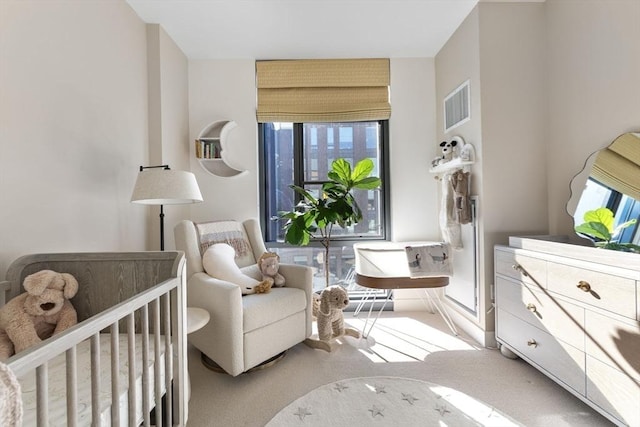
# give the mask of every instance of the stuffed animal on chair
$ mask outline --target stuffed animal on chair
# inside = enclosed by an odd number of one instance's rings
[[[77,314],[69,299],[76,295],[78,288],[78,281],[69,273],[60,273],[50,270],[43,270],[28,276],[24,279],[23,286],[26,291],[10,300],[7,304],[0,308],[0,360],[4,360],[44,340],[69,328],[77,323]]]
[[[243,295],[259,293],[266,293],[270,291],[272,283],[266,280],[259,281],[243,273],[234,261],[235,255],[235,249],[226,243],[218,243],[210,246],[204,253],[202,262],[204,270],[209,276],[235,284],[239,286]]]
[[[262,279],[265,280],[271,281],[272,286],[280,287],[284,286],[285,282],[285,278],[278,272],[279,268],[279,255],[275,253],[271,252],[266,252],[258,259],[258,265],[260,270],[262,274]]]
[[[318,340],[309,338],[305,341],[309,346],[322,349],[328,351],[332,351],[331,340],[345,335],[349,335],[356,338],[360,337],[359,331],[349,327],[345,327],[344,320],[343,310],[349,303],[349,297],[347,292],[341,285],[333,285],[323,289],[319,296],[314,298],[313,305],[313,315],[317,320]]]

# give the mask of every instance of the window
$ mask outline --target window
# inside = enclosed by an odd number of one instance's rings
[[[373,159],[375,166],[373,174],[381,178],[383,187],[374,191],[357,190],[353,193],[363,213],[363,221],[347,229],[338,228],[333,230],[330,270],[338,281],[347,277],[353,266],[353,251],[350,244],[361,239],[384,240],[388,238],[388,158],[387,154],[388,120],[378,121],[327,123],[259,123],[260,155],[261,217],[266,243],[272,251],[275,247],[285,262],[295,262],[318,267],[321,247],[313,244],[306,248],[296,247],[285,251],[283,226],[285,221],[278,218],[278,212],[291,210],[297,202],[297,194],[288,186],[295,184],[317,194],[331,167],[331,163],[338,158],[346,158],[352,165],[364,158]]]

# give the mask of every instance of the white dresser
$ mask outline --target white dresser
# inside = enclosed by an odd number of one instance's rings
[[[511,237],[509,246],[495,246],[495,277],[496,337],[504,354],[510,357],[514,352],[615,423],[621,425],[640,426],[640,255],[604,250],[530,238]]]

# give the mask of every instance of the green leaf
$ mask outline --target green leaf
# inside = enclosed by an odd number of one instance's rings
[[[356,182],[354,182],[353,188],[360,189],[369,190],[378,188],[381,184],[381,179],[377,177],[370,177],[362,179]]]
[[[610,209],[606,208],[599,208],[594,210],[588,211],[584,214],[584,221],[588,223],[600,223],[606,227],[609,233],[613,233],[614,219],[614,214]]]
[[[611,235],[608,229],[605,225],[600,222],[587,222],[575,227],[575,231],[601,240],[607,241],[611,241]]]
[[[348,183],[351,178],[351,166],[349,162],[342,158],[340,158],[333,161],[332,166],[332,170],[328,174],[330,178],[343,183]]]
[[[636,219],[632,219],[632,220],[627,221],[624,223],[618,225],[615,229],[612,234],[614,236],[618,235],[622,230],[630,226],[635,224],[637,221]]]
[[[356,164],[352,173],[350,177],[353,182],[357,182],[369,176],[374,169],[374,165],[373,161],[369,158],[365,158],[360,161]]]
[[[636,253],[640,253],[640,246],[630,243],[605,242],[599,242],[603,245],[596,245],[606,249],[628,252]]]

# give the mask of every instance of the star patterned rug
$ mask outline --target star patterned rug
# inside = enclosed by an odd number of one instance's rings
[[[479,426],[509,427],[522,425],[494,408],[461,392],[435,384],[407,378],[393,377],[363,377],[343,380],[321,386],[293,402],[283,409],[268,423],[266,427],[297,426],[392,426],[396,427],[425,426],[448,426],[452,427]]]

